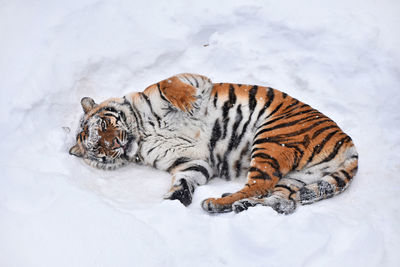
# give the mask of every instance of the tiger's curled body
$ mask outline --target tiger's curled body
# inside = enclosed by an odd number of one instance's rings
[[[180,74],[147,87],[143,92],[135,92],[120,98],[113,98],[97,104],[90,97],[84,97],[81,101],[84,112],[76,139],[76,143],[70,150],[70,154],[83,158],[85,162],[94,167],[105,169],[113,169],[131,162],[148,165],[168,172],[172,175],[172,186],[163,198],[177,199],[186,206],[192,203],[192,196],[197,186],[205,184],[214,177],[220,177],[228,180],[244,176],[248,177],[244,188],[232,194],[227,193],[218,198],[210,198],[202,201],[202,208],[209,213],[217,213],[233,211],[240,212],[256,205],[270,206],[279,213],[290,214],[296,209],[297,204],[308,204],[337,195],[347,188],[358,169],[358,155],[351,139],[330,119],[318,111],[278,90],[267,87],[225,83],[212,83],[209,78],[195,74]]]

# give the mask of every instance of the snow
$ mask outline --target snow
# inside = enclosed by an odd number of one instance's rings
[[[400,266],[400,203],[398,199],[400,192],[400,111],[400,36],[398,32],[400,5],[398,1],[306,1],[183,1],[109,1],[105,0],[37,1],[0,1],[0,101],[1,145],[0,168],[0,266],[327,266]],[[240,189],[245,180],[227,182],[217,179],[196,190],[192,205],[186,208],[177,201],[168,201],[161,199],[171,183],[168,174],[142,166],[131,165],[115,171],[96,170],[68,154],[68,149],[72,146],[82,111],[79,102],[82,97],[89,96],[98,101],[143,89],[153,83],[180,72],[192,72],[206,75],[216,82],[230,82],[265,85],[280,89],[318,109],[335,120],[354,140],[360,156],[359,172],[348,190],[335,198],[300,208],[291,216],[278,215],[271,208],[255,207],[239,214],[232,213],[210,216],[201,210],[200,203],[203,199]]]

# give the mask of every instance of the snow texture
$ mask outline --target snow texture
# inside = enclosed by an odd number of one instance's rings
[[[400,177],[400,68],[399,1],[263,1],[259,0],[237,1],[186,1],[182,0],[158,1],[109,1],[105,0],[35,1],[0,1],[0,101],[1,143],[0,170],[0,266],[316,266],[400,266]],[[81,113],[80,99],[87,95],[98,101],[136,91],[174,74],[190,72],[206,75],[216,82],[230,82],[265,85],[280,89],[318,109],[336,121],[354,140],[360,156],[359,172],[349,190],[334,198],[299,208],[290,216],[279,215],[270,208],[258,206],[239,214],[231,213],[211,216],[202,211],[199,203],[204,199],[240,189],[245,180],[227,182],[217,179],[197,189],[192,204],[187,208],[177,201],[162,200],[170,185],[169,174],[145,167],[132,165],[113,171],[104,171],[91,168],[81,160],[68,154],[68,150],[73,144]]]

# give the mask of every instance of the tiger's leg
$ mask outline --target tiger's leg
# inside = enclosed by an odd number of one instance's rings
[[[267,195],[284,175],[288,173],[294,153],[290,148],[280,147],[282,146],[269,148],[262,145],[256,145],[253,149],[251,158],[250,167],[248,174],[248,179],[244,188],[237,192],[232,194],[224,194],[224,196],[218,199],[212,198],[204,200],[201,205],[204,210],[210,213],[228,212],[232,210],[232,204],[237,201],[242,199]]]
[[[293,212],[296,208],[296,200],[297,192],[306,184],[301,181],[289,178],[282,178],[275,186],[271,194],[265,197],[259,198],[251,198],[239,200],[233,203],[233,210],[237,213],[246,210],[250,207],[258,205],[269,206],[273,208],[276,211],[281,214],[289,214]]]
[[[186,206],[190,205],[192,201],[192,196],[196,187],[199,185],[202,185],[208,182],[208,180],[213,176],[212,170],[209,165],[205,162],[200,160],[190,160],[186,158],[178,158],[171,166],[168,170],[172,175],[172,185],[169,191],[164,195],[164,199],[176,200],[176,199]]]
[[[330,198],[344,191],[350,184],[354,175],[356,174],[358,166],[358,155],[352,155],[335,171],[324,176],[319,180],[313,183],[308,184],[299,190],[296,196],[297,201],[303,205],[310,204],[320,200]]]

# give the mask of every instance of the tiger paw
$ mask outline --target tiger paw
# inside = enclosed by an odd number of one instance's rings
[[[258,203],[250,199],[241,199],[243,200],[239,200],[233,203],[232,208],[235,213],[238,213],[248,209],[249,207],[253,207],[257,205]]]
[[[294,212],[296,208],[296,203],[294,200],[280,199],[280,201],[273,205],[272,208],[277,212],[280,214],[288,215]]]
[[[194,190],[194,188],[188,184],[188,183],[185,179],[181,179],[178,183],[173,186],[169,192],[164,195],[164,199],[168,199],[173,200],[178,199],[183,205],[187,206],[191,204],[192,200],[192,194]]]
[[[227,205],[219,204],[217,203],[217,199],[211,198],[210,198],[202,201],[201,205],[203,209],[209,213],[220,213],[231,212],[232,210],[232,205]]]

